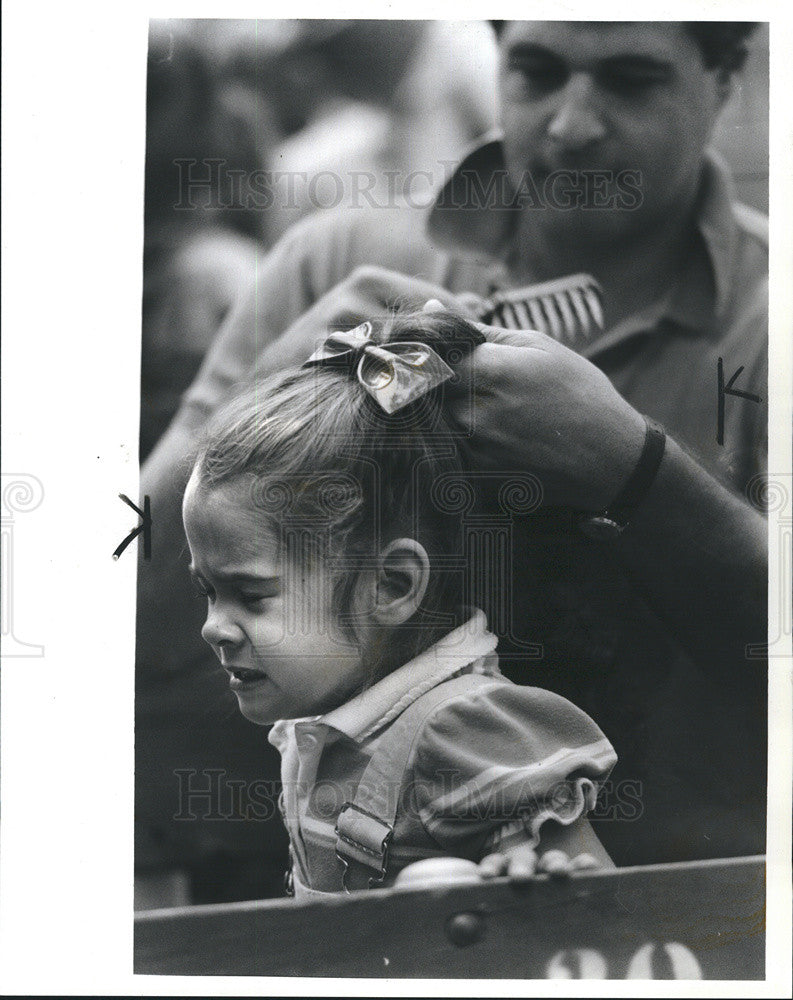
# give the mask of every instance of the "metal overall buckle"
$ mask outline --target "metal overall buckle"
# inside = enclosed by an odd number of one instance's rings
[[[350,802],[345,802],[338,816],[335,829],[337,837],[336,846],[336,856],[343,864],[342,886],[347,894],[352,891],[348,883],[351,873],[361,869],[370,874],[367,887],[372,888],[382,883],[386,874],[388,858],[388,850],[393,834],[393,826]],[[351,863],[357,867],[351,869]]]

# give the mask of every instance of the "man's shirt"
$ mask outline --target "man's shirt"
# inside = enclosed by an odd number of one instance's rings
[[[742,491],[751,475],[763,470],[767,429],[767,301],[768,253],[767,220],[757,211],[735,203],[733,184],[724,164],[712,154],[705,160],[697,215],[696,236],[672,290],[662,300],[601,334],[583,353],[607,374],[616,387],[636,408],[660,421],[704,466]],[[372,264],[425,279],[455,293],[472,292],[483,297],[513,285],[505,260],[511,247],[503,218],[490,227],[482,222],[495,214],[464,207],[442,195],[434,206],[414,207],[390,203],[316,214],[296,225],[262,261],[257,285],[220,332],[197,379],[185,397],[181,418],[189,422],[194,411],[200,421],[224,399],[227,392],[249,373],[258,355],[325,293],[361,266]],[[740,365],[745,368],[735,386],[761,395],[763,404],[727,397],[723,446],[717,443],[717,358],[722,357],[726,381]],[[481,178],[479,190],[487,191],[491,173],[499,169],[497,144],[490,142],[463,161],[454,177],[475,173]],[[301,344],[294,361],[310,355]]]

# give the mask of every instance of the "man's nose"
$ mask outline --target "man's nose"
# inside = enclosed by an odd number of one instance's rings
[[[242,638],[242,631],[221,605],[216,604],[209,608],[207,617],[201,631],[202,637],[207,643],[214,647],[218,647],[222,645],[233,645],[239,643]]]
[[[582,73],[573,73],[560,94],[560,102],[549,123],[547,131],[550,138],[559,146],[568,151],[578,151],[596,143],[605,137],[606,130],[596,103],[596,96],[593,92],[594,85],[590,75]]]

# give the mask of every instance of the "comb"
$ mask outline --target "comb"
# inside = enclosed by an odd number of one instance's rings
[[[480,307],[479,321],[508,329],[521,329],[538,330],[569,346],[590,340],[603,329],[602,291],[596,280],[588,274],[581,273],[521,288],[495,292]]]

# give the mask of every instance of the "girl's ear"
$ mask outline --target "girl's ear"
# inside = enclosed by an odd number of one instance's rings
[[[425,595],[429,580],[430,562],[424,547],[414,539],[400,538],[391,542],[380,551],[376,580],[376,590],[372,618],[378,625],[393,626],[407,622],[418,609]]]

